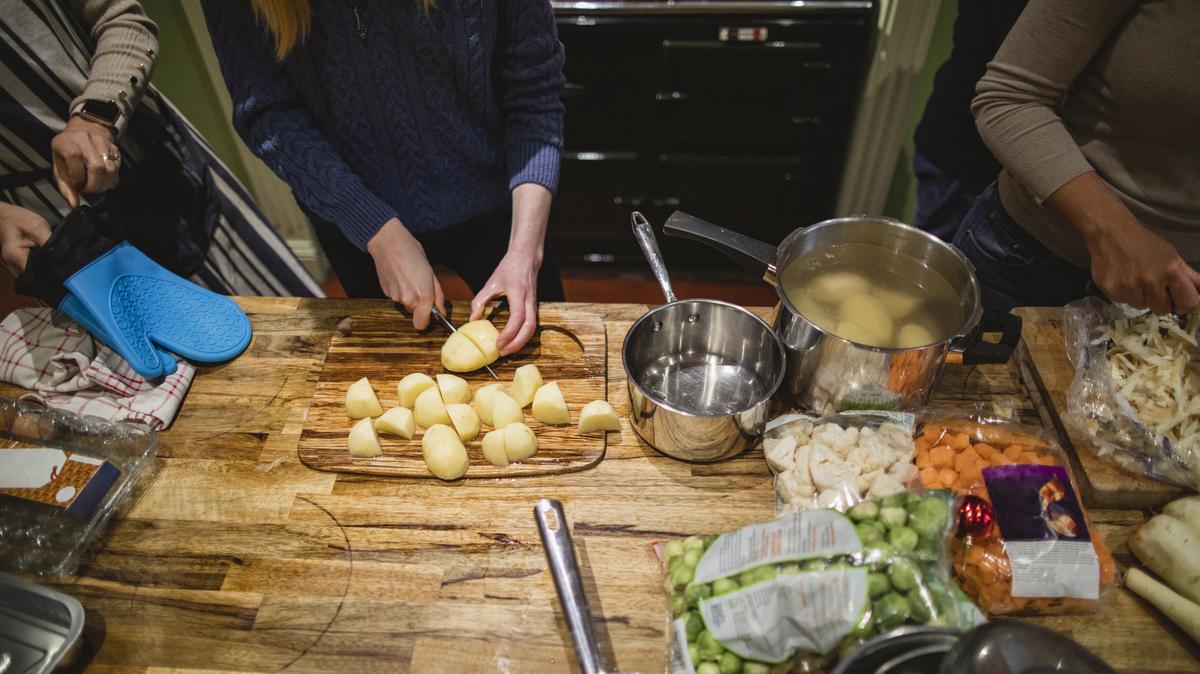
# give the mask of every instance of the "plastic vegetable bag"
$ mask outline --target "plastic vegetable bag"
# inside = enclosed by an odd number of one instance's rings
[[[915,419],[913,414],[882,411],[849,411],[820,418],[800,415],[788,415],[777,418],[768,423],[764,436],[764,452],[768,463],[774,473],[778,512],[790,512],[820,508],[831,508],[844,511],[868,498],[880,498],[899,493],[919,485],[918,475],[912,461],[915,449],[912,437]]]
[[[1101,592],[1117,583],[1117,568],[1109,549],[1089,522],[1062,450],[1034,429],[977,412],[933,418],[924,422],[917,440],[916,462],[923,484],[929,488],[950,488],[965,496],[960,536],[950,540],[955,578],[963,590],[988,615],[1016,613],[1037,614],[1082,612],[1096,608]]]
[[[1092,297],[1065,306],[1063,318],[1063,332],[1069,357],[1077,372],[1067,395],[1066,423],[1092,439],[1091,450],[1132,472],[1192,489],[1200,489],[1200,348],[1200,316],[1194,311],[1184,323],[1173,317],[1140,312],[1123,305],[1113,305]]]
[[[748,526],[725,534],[670,540],[658,548],[666,567],[665,589],[672,614],[670,671],[674,674],[758,673],[806,672],[829,666],[872,636],[906,625],[935,625],[966,629],[982,619],[979,613],[949,580],[943,544],[955,525],[955,497],[946,490],[921,495],[907,492],[859,503],[846,514],[826,509],[788,514],[772,522]]]

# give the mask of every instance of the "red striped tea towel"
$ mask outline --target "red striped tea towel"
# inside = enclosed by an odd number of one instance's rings
[[[180,359],[176,372],[157,381],[148,381],[136,373],[120,355],[96,340],[68,315],[49,308],[17,309],[0,322],[0,380],[36,391],[22,398],[35,398],[49,407],[67,410],[79,415],[92,415],[112,421],[135,421],[145,423],[151,430],[159,430],[169,425],[174,418],[194,376],[194,367]]]

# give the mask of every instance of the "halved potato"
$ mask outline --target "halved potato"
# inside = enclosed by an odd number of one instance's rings
[[[506,455],[510,461],[518,461],[526,459],[534,455],[538,448],[538,441],[533,431],[523,423],[518,422],[505,426],[503,430]]]
[[[605,400],[597,400],[587,403],[583,408],[579,417],[579,433],[589,433],[597,431],[620,431],[619,419],[613,407]]]
[[[412,410],[404,407],[394,407],[385,412],[382,416],[375,420],[374,424],[377,431],[397,435],[405,439],[411,439],[415,432],[415,420]]]
[[[516,370],[512,383],[509,388],[508,393],[517,403],[523,407],[529,406],[533,401],[536,391],[543,385],[543,380],[537,367],[533,364],[526,364]]]
[[[453,480],[462,477],[469,469],[469,457],[465,447],[456,432],[447,425],[437,424],[427,429],[422,439],[423,460],[432,474],[444,480]]]
[[[499,467],[504,467],[508,466],[510,462],[505,449],[504,430],[493,430],[483,436],[482,443],[482,452],[485,459],[490,463]]]
[[[532,410],[534,418],[542,423],[550,425],[561,425],[570,423],[570,415],[565,400],[556,382],[551,382],[540,387],[534,396]]]
[[[351,385],[347,390],[345,404],[347,415],[352,419],[358,419],[382,415],[383,410],[373,389],[368,379],[363,377]]]
[[[490,321],[483,319],[467,322],[459,328],[458,332],[465,335],[483,354],[487,365],[499,359],[499,351],[497,343],[499,333]]]
[[[436,377],[437,384],[443,401],[446,405],[458,403],[468,403],[472,397],[468,383],[463,379],[455,375],[443,374],[438,374]]]
[[[481,368],[488,363],[483,353],[463,332],[455,332],[448,337],[441,350],[441,362],[446,369],[452,372],[470,372]]]
[[[418,396],[415,402],[414,415],[416,423],[423,428],[429,428],[438,424],[449,425],[451,422],[437,386],[426,389]]]
[[[474,396],[473,405],[482,422],[488,425],[493,425],[493,396],[500,387],[499,383],[494,383],[483,386],[477,389]]]
[[[463,442],[468,442],[476,438],[480,430],[480,420],[478,415],[471,405],[460,403],[446,404],[446,410],[454,428],[459,435]]]
[[[368,417],[360,420],[354,424],[347,438],[347,446],[350,454],[355,457],[366,458],[376,457],[382,454],[379,438],[372,419]]]
[[[397,386],[397,391],[399,400],[399,404],[403,407],[410,409],[414,407],[416,398],[425,390],[435,385],[434,379],[423,373],[411,373],[403,378]]]
[[[496,390],[492,396],[492,426],[496,429],[501,429],[510,424],[517,423],[522,423],[524,419],[522,407],[510,396],[502,390]]]

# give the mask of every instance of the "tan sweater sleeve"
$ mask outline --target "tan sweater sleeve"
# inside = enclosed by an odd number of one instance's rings
[[[1137,0],[1031,0],[1003,43],[978,84],[971,108],[982,138],[1006,170],[1014,177],[1041,203],[1067,182],[1093,169],[1063,123],[1058,111],[1063,98],[1077,76],[1093,58],[1135,4]]]
[[[112,100],[122,109],[122,119],[117,131],[119,135],[135,108],[151,77],[158,50],[158,28],[136,0],[71,0],[71,7],[95,43],[96,47],[87,84],[83,92],[72,104],[72,112],[87,99]]]

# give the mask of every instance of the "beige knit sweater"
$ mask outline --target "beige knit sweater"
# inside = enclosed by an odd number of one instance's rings
[[[122,124],[127,121],[146,87],[152,74],[158,48],[157,27],[147,16],[137,0],[70,0],[68,6],[91,36],[96,45],[83,91],[72,103],[72,112],[87,99],[110,100],[118,104],[122,111]]]
[[[1187,261],[1200,261],[1200,0],[1031,0],[979,83],[972,107],[981,135],[1004,168],[998,180],[1002,203],[1018,223],[1058,255],[1083,268],[1089,267],[1089,256],[1079,233],[1042,203],[1062,185],[1093,169],[1142,223],[1171,242]]]

